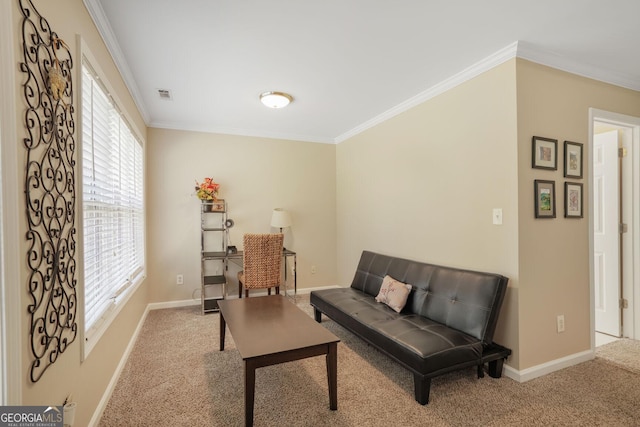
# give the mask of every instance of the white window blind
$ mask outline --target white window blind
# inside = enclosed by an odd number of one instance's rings
[[[117,297],[128,288],[144,269],[143,159],[143,149],[107,92],[98,81],[87,64],[83,64],[82,95],[82,133],[82,175],[84,256],[85,334],[90,335],[92,330],[98,327],[109,310],[115,306]]]

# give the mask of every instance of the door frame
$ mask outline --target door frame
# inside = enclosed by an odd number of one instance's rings
[[[622,336],[640,340],[640,257],[634,255],[640,254],[640,209],[631,210],[627,215],[630,231],[631,242],[625,245],[623,272],[625,279],[623,286],[623,297],[629,301],[629,308],[623,311],[623,321]],[[597,109],[589,108],[589,131],[588,158],[591,163],[593,156],[594,122],[608,123],[613,126],[628,129],[629,133],[625,134],[625,142],[630,144],[630,159],[631,171],[627,172],[623,178],[625,183],[628,187],[624,201],[625,207],[634,206],[639,206],[640,200],[640,118]],[[588,179],[589,195],[588,213],[589,223],[589,250],[590,290],[591,348],[595,350],[595,290],[593,253],[594,249],[593,196],[593,168],[589,167]]]

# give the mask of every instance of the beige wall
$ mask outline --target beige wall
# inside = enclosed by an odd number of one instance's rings
[[[519,209],[520,320],[520,368],[526,368],[590,349],[590,325],[588,229],[587,207],[589,202],[589,189],[587,183],[589,168],[588,149],[589,107],[640,117],[640,93],[588,79],[523,60],[517,60],[518,123]],[[584,183],[584,219],[564,219],[564,206],[563,149],[565,140],[584,143],[584,179],[570,181]],[[558,171],[548,171],[531,168],[531,138],[534,135],[558,139]],[[534,219],[533,179],[555,180],[556,186],[556,219]],[[560,335],[556,331],[556,317],[559,313],[565,315],[566,331]]]
[[[335,145],[150,128],[148,134],[147,181],[149,190],[148,209],[148,268],[151,285],[150,301],[159,302],[200,298],[200,201],[195,197],[194,182],[210,176],[221,185],[219,196],[227,201],[229,217],[236,223],[230,230],[230,241],[241,250],[243,233],[273,232],[270,223],[272,208],[280,207],[291,212],[293,224],[290,229],[285,229],[285,246],[297,252],[298,289],[335,285],[336,258],[335,171]],[[231,283],[229,293],[237,296],[237,282],[231,265],[229,277]],[[185,285],[176,285],[176,274],[183,274]],[[311,266],[316,266],[317,274],[311,274]]]
[[[518,353],[518,257],[518,189],[515,72],[515,60],[511,60],[459,86],[338,145],[337,154],[338,278],[341,285],[349,285],[361,252],[366,249],[433,263],[500,273],[510,278],[509,290],[502,311],[496,336],[497,341],[513,349],[514,355],[509,363],[517,367]],[[503,208],[504,223],[500,226],[492,225],[492,208]]]
[[[147,304],[146,283],[140,287],[86,360],[81,363],[81,338],[80,334],[37,383],[31,383],[29,375],[32,359],[29,334],[30,328],[30,319],[26,308],[31,300],[27,284],[28,273],[27,266],[23,264],[20,270],[20,280],[16,285],[22,289],[21,301],[17,302],[22,308],[21,335],[22,366],[9,368],[20,369],[22,373],[22,404],[44,405],[61,404],[69,393],[78,404],[75,426],[87,425],[111,379],[116,367],[120,361]],[[76,35],[80,34],[97,59],[109,82],[130,118],[145,136],[146,127],[115,66],[81,0],[35,0],[35,7],[48,21],[53,31],[69,45],[74,62],[74,70],[80,70],[81,60],[78,56]],[[17,135],[20,142],[26,135],[24,121],[25,103],[21,86],[25,80],[17,65],[22,60],[22,36],[21,32],[22,18],[17,1],[12,1],[14,36],[16,45],[15,54],[15,65],[2,64],[15,70],[16,88]],[[20,145],[16,161],[23,175],[26,159],[26,150]],[[27,226],[22,207],[20,221],[20,238],[26,235]],[[27,240],[20,240],[18,250],[21,254],[27,254]],[[74,99],[76,113],[75,117],[76,129],[79,130],[78,99]],[[17,184],[21,194],[19,203],[24,207],[23,184],[21,180]],[[75,97],[79,94],[79,81],[74,78]],[[82,278],[78,276],[78,289],[82,289]],[[18,259],[24,260],[24,255]]]

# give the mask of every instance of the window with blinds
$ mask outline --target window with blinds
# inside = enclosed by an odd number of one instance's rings
[[[110,312],[114,315],[119,296],[129,288],[144,271],[143,150],[142,146],[118,110],[114,102],[88,65],[83,62],[82,91],[82,182],[84,277],[84,327],[86,341],[109,318]]]

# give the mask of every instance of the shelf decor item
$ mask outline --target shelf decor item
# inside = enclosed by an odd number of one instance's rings
[[[212,178],[204,178],[204,181],[200,183],[196,181],[196,186],[195,188],[197,197],[202,200],[214,201],[217,200],[217,195],[219,190],[220,184],[214,182]]]
[[[220,184],[214,182],[212,178],[206,177],[201,183],[196,181],[195,191],[196,189],[196,196],[202,201],[203,205],[203,211],[209,212],[214,210],[216,204],[214,202],[218,201],[217,196]]]
[[[211,211],[214,212],[224,212],[225,210],[225,204],[224,200],[216,199],[214,200],[209,202],[211,206]]]

